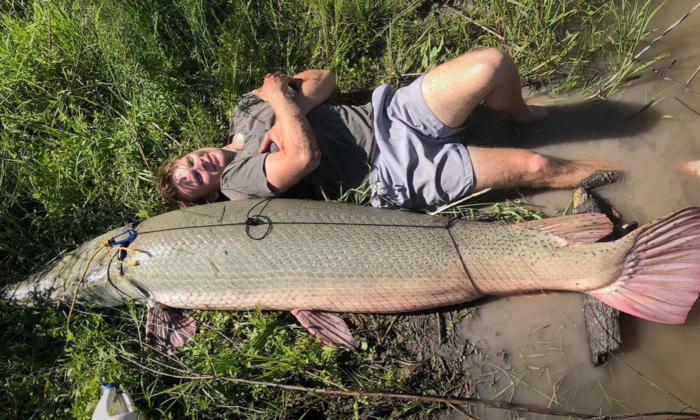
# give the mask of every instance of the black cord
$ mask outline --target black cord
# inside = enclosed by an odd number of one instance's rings
[[[245,222],[210,225],[202,225],[162,229],[143,232],[139,232],[138,235],[144,235],[154,233],[186,229],[210,228],[236,226],[245,226],[246,235],[251,239],[256,240],[261,240],[266,238],[273,230],[273,222],[268,216],[264,216],[262,213],[270,202],[277,197],[262,199],[248,210]],[[347,226],[382,227],[413,228],[442,229],[446,231],[451,240],[455,250],[461,263],[465,274],[473,288],[476,292],[483,296],[485,294],[477,288],[470,275],[464,260],[453,235],[450,229],[460,220],[450,216],[444,225],[404,225],[373,223],[320,222],[283,222],[275,221],[274,225],[324,225]],[[264,225],[268,226],[260,236],[254,236],[250,228]],[[263,206],[257,214],[252,214],[258,206]]]
[[[485,294],[477,288],[470,275],[465,262],[462,256],[455,239],[451,232],[451,229],[458,219],[450,217],[443,227],[443,228],[448,234],[451,240],[459,258],[463,268],[465,274],[472,286],[475,291],[480,295],[484,296]]]
[[[260,215],[256,215],[246,219],[245,223],[244,221],[246,235],[250,238],[254,240],[261,240],[268,236],[272,230],[273,227],[272,222],[268,217]],[[252,235],[250,228],[253,227],[261,225],[267,225],[267,229],[265,231],[261,236],[257,237]]]
[[[248,210],[246,217],[246,221],[244,222],[246,235],[250,238],[254,240],[261,240],[268,236],[271,232],[273,227],[272,222],[270,218],[261,214],[265,209],[269,203],[275,197],[265,199],[257,203],[252,207]],[[263,236],[257,237],[252,235],[250,229],[252,227],[263,225],[264,224],[268,225],[266,231],[261,235]],[[251,214],[255,208],[259,206],[264,203],[266,203],[257,215],[251,215]]]

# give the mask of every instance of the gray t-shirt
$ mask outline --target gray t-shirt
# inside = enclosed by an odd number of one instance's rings
[[[251,198],[265,198],[281,196],[299,198],[324,199],[321,189],[329,199],[337,198],[342,191],[361,186],[368,174],[375,146],[372,117],[372,108],[370,103],[362,106],[322,104],[311,111],[307,116],[322,155],[320,166],[296,185],[282,195],[271,191],[264,172],[264,162],[268,152],[262,153],[258,152],[262,139],[275,122],[274,113],[270,105],[250,93],[242,96],[235,107],[231,122],[230,141],[237,132],[244,135],[244,144],[232,162],[225,168],[221,182],[221,192],[231,200]],[[280,151],[273,143],[270,148],[270,152]],[[288,95],[294,94],[290,88]]]

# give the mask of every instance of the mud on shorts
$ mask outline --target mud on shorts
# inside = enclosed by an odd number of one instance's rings
[[[458,134],[472,123],[473,115],[461,126],[453,129],[442,124],[429,108],[421,94],[422,75],[410,85],[396,90],[388,85],[383,85],[374,90],[372,98],[376,147],[370,175],[370,179],[373,207],[400,208],[430,211],[465,196],[474,183],[474,173],[468,151],[459,141]]]

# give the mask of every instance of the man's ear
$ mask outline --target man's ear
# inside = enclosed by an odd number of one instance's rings
[[[216,201],[219,197],[219,192],[217,191],[215,191],[206,197],[206,201],[207,203],[211,203],[216,202]]]

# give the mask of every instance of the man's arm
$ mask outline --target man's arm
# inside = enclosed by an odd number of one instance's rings
[[[313,109],[329,98],[335,89],[336,85],[336,78],[333,72],[329,70],[307,70],[292,77],[292,81],[297,85],[297,91],[294,101],[300,109],[301,113],[305,116]],[[285,147],[285,138],[281,135],[279,124],[277,121],[271,129],[267,132],[260,145],[259,152],[262,153],[267,150],[273,141],[282,151]]]
[[[335,89],[336,85],[336,78],[333,72],[329,70],[307,70],[293,76],[292,79],[297,86],[298,90],[295,99],[296,104],[298,105],[303,115],[307,115],[311,110],[329,98]]]
[[[273,75],[267,75],[262,88],[255,90],[254,94],[269,103],[275,113],[279,134],[284,140],[284,148],[278,152],[268,154],[265,160],[264,167],[267,180],[272,189],[278,192],[284,192],[294,186],[305,176],[317,168],[321,159],[321,153],[317,146],[314,134],[300,107],[293,101],[286,97],[284,93],[291,78],[277,73]]]

